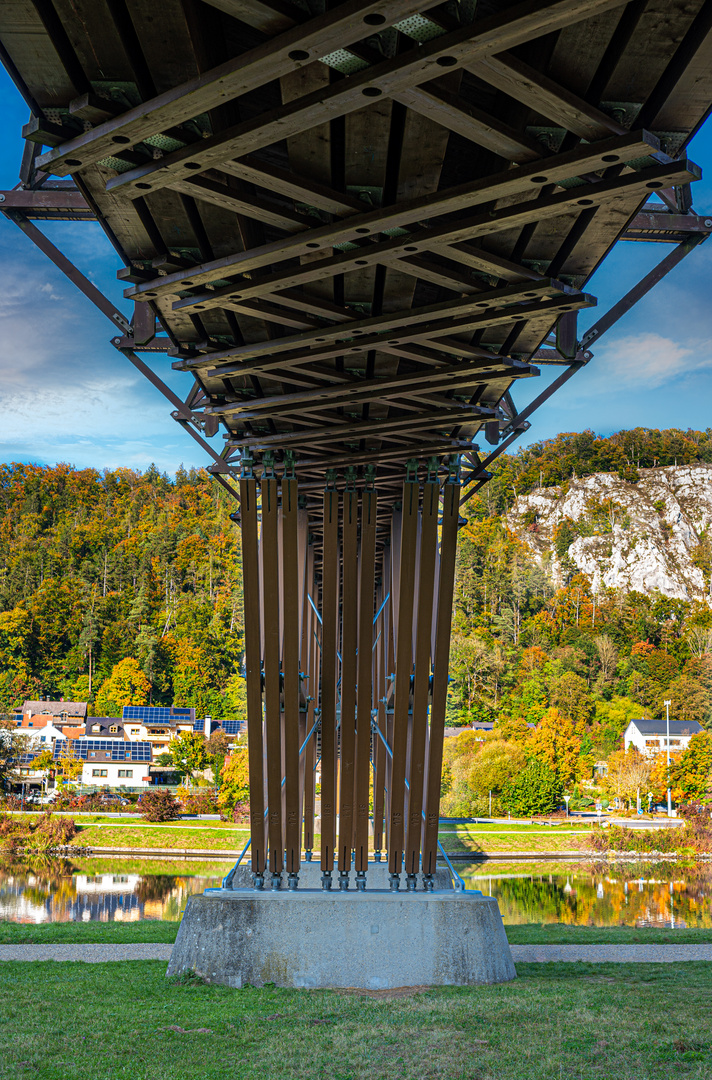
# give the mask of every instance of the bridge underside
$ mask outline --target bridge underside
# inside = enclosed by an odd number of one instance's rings
[[[559,386],[591,358],[587,346],[615,320],[608,316],[579,341],[577,311],[596,305],[585,284],[618,238],[676,241],[658,278],[710,231],[692,212],[688,186],[700,175],[684,151],[712,102],[712,3],[708,0],[478,0],[422,1],[202,0],[11,0],[0,8],[1,58],[31,108],[20,188],[6,194],[3,208],[101,307],[103,298],[40,235],[30,219],[98,219],[115,248],[134,314],[130,324],[105,300],[102,308],[121,333],[113,343],[173,400],[175,415],[213,457],[212,473],[239,499],[243,542],[253,870],[298,873],[302,845],[311,852],[318,809],[322,870],[366,874],[371,817],[376,851],[387,848],[391,875],[434,872],[454,567],[461,485],[486,482],[488,462],[526,428],[534,405],[518,412],[512,392],[517,380],[538,376],[534,361],[562,365]],[[185,402],[168,392],[138,352],[165,352],[193,381]],[[484,461],[475,439],[496,447]],[[224,448],[205,442],[222,433]]]

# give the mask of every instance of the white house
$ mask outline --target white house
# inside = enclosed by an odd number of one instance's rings
[[[132,761],[119,762],[108,760],[91,761],[84,762],[82,772],[82,785],[90,787],[129,788],[139,788],[148,787],[150,783],[149,768],[148,763]]]
[[[666,719],[649,719],[641,718],[629,722],[624,734],[624,745],[626,752],[631,745],[645,755],[650,756],[667,750]],[[671,720],[669,724],[669,748],[671,753],[680,753],[686,749],[692,736],[704,730],[700,724],[694,721]]]

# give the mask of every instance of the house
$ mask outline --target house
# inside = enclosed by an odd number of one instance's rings
[[[649,719],[641,718],[629,722],[624,734],[624,747],[626,751],[632,746],[645,755],[650,756],[667,750],[667,719]],[[669,748],[671,753],[680,753],[686,749],[692,736],[704,730],[700,724],[694,721],[670,720],[669,725]]]
[[[122,712],[122,722],[128,740],[149,742],[154,749],[155,755],[167,751],[170,743],[179,733],[196,730],[195,709],[170,706],[124,706]]]
[[[65,740],[66,736],[63,730],[55,725],[52,717],[36,715],[32,716],[24,716],[18,729],[19,733],[26,735],[35,751],[44,748],[51,748],[57,740]],[[70,727],[68,730],[74,731]]]
[[[83,762],[82,777],[82,785],[90,787],[143,789],[150,784],[149,767],[152,761],[152,745],[148,742],[131,742],[114,736],[107,739],[99,739],[86,737],[70,740],[64,752],[56,743],[54,753],[56,760],[64,753]]]
[[[18,720],[18,727],[22,724],[25,718],[31,719],[37,716],[47,717],[57,722],[57,726],[83,727],[86,723],[87,713],[87,703],[83,702],[38,700],[40,701],[27,701],[23,703],[21,715]]]
[[[476,732],[487,733],[492,731],[495,725],[493,721],[473,721],[470,725],[459,727],[446,727],[444,730],[444,737],[455,737],[467,732]]]
[[[86,722],[85,737],[102,739],[115,738],[125,740],[129,737],[126,734],[124,726],[121,720],[117,718],[103,717],[89,717]]]

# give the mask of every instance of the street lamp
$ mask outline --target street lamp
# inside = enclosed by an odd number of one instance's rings
[[[566,794],[563,796],[566,804],[566,816],[568,820],[569,814],[569,801],[571,797],[571,795]]]
[[[672,817],[671,795],[670,782],[670,745],[669,716],[670,700],[665,700],[664,704],[666,708],[666,745],[667,781],[667,814],[669,818]]]

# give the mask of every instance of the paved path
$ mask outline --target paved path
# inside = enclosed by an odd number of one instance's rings
[[[580,961],[598,963],[667,963],[683,961],[712,961],[712,944],[676,944],[584,945],[565,944],[561,945],[511,945],[511,951],[515,963],[536,962]],[[172,948],[172,944],[135,943],[131,944],[90,944],[0,945],[0,961],[28,961],[41,960],[99,962],[125,960],[169,960]]]
[[[590,963],[669,963],[683,961],[712,961],[712,944],[549,944],[545,945],[514,945],[510,946],[514,963],[535,962],[569,962],[582,961]]]

